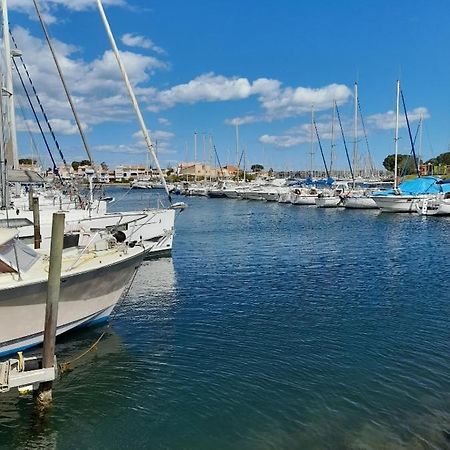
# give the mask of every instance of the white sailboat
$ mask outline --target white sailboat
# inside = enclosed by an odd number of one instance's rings
[[[95,227],[95,218],[101,223],[105,216],[93,218],[74,234],[76,239],[67,244],[63,252],[61,287],[57,327],[57,335],[75,328],[99,322],[108,318],[142,261],[150,245],[144,242],[138,218],[131,221],[121,215],[119,220],[113,216],[109,217],[111,227],[105,226],[104,222]],[[10,228],[0,228],[0,356],[39,344],[43,341],[44,314],[47,292],[49,253],[44,244],[42,249],[35,251],[17,239],[18,231]],[[1,135],[0,144],[0,159],[4,161],[4,139]],[[2,0],[3,20],[7,19],[6,8],[6,0]],[[123,230],[128,231],[130,223],[134,223],[134,228],[128,238]],[[5,192],[8,184],[2,182],[2,199],[6,198]],[[152,151],[150,138],[145,128],[144,136]],[[2,164],[3,176],[2,180],[6,180],[6,168]],[[6,53],[6,60],[10,60],[10,55]],[[75,227],[83,222],[77,221]],[[1,132],[5,129],[2,122]],[[159,170],[159,163],[154,155]],[[1,96],[0,105],[4,102]],[[141,125],[144,120],[140,117]]]

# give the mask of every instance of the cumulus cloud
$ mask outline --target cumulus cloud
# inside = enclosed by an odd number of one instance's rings
[[[158,119],[158,123],[161,125],[166,126],[170,126],[171,124],[170,120],[166,119],[168,118],[161,117],[159,118]]]
[[[56,13],[58,9],[63,8],[75,11],[83,11],[96,8],[96,3],[91,0],[47,0],[39,3],[40,9],[45,21],[50,24],[57,21]],[[8,5],[9,9],[25,13],[32,19],[37,19],[37,18],[34,6],[31,0],[9,0]],[[103,0],[104,6],[126,6],[126,1],[124,0]]]
[[[396,115],[394,111],[388,111],[384,113],[373,114],[367,118],[367,123],[372,127],[378,129],[384,130],[388,130],[395,129],[396,123]],[[430,116],[428,109],[425,107],[418,107],[408,112],[408,118],[410,123],[419,121],[421,119],[428,119]],[[403,113],[399,117],[399,127],[404,128],[407,126],[406,121],[406,117]]]
[[[129,100],[113,53],[109,50],[105,51],[101,56],[91,61],[87,61],[81,58],[79,49],[58,40],[54,40],[57,55],[78,112],[83,122],[93,125],[110,121],[128,121],[134,119]],[[39,94],[50,118],[72,120],[72,116],[58,75],[49,51],[44,41],[31,35],[29,31],[21,27],[15,27],[12,32],[20,48],[23,52],[24,58]],[[128,51],[121,52],[131,82],[136,86],[136,92],[138,96],[151,95],[154,90],[141,85],[147,83],[156,70],[162,70],[168,67],[166,63],[154,57]],[[21,87],[18,83],[15,90],[20,97],[22,92]]]
[[[141,48],[153,51],[159,54],[163,54],[166,52],[162,48],[154,44],[152,40],[146,37],[139,35],[131,33],[125,33],[121,38],[122,43],[127,46],[132,47]]]
[[[283,87],[281,81],[265,78],[259,78],[254,81],[241,77],[227,77],[210,72],[199,76],[186,83],[177,85],[165,90],[158,92],[149,109],[153,111],[169,108],[181,103],[193,104],[200,102],[207,102],[241,100],[255,96],[263,109],[263,113],[259,115],[251,115],[229,119],[227,123],[232,124],[265,121],[295,116],[308,111],[313,105],[316,110],[322,110],[332,107],[334,100],[339,105],[344,103],[351,97],[351,91],[346,85],[332,84],[320,88],[298,87]]]

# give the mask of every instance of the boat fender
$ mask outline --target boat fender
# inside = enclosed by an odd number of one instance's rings
[[[121,243],[125,241],[126,239],[126,235],[122,231],[118,230],[117,231],[113,233],[113,237],[115,238],[117,242]]]

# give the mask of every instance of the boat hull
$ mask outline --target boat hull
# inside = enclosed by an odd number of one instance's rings
[[[415,205],[415,201],[419,198],[415,196],[374,196],[370,198],[372,198],[375,202],[377,206],[382,212],[397,213],[411,213],[416,211]]]
[[[378,207],[376,203],[372,198],[364,196],[355,196],[351,197],[346,197],[344,200],[344,207],[348,209],[378,209]]]
[[[291,197],[291,203],[294,205],[315,205],[316,203],[317,195],[312,196],[302,195],[298,195],[292,194]]]
[[[319,208],[335,208],[341,206],[343,206],[342,199],[339,197],[317,197],[315,200],[315,205]]]
[[[119,300],[135,272],[143,260],[144,252],[140,251],[129,256],[125,255],[116,262],[101,266],[93,270],[62,276],[60,298],[58,309],[57,336],[75,328],[100,322],[106,320]],[[47,292],[47,281],[41,281],[17,286],[2,290],[2,296],[0,300],[0,356],[10,354],[42,343]]]

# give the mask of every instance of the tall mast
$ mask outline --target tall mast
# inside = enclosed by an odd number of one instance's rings
[[[401,81],[397,80],[396,101],[396,113],[395,134],[394,143],[395,151],[394,174],[394,188],[395,190],[398,186],[398,151],[399,129],[399,113],[400,91],[400,82]]]
[[[332,115],[331,130],[331,140],[330,159],[330,177],[331,175],[335,156],[335,152],[334,150],[335,146],[334,139],[334,131],[335,113],[336,115],[334,104],[333,105]]]
[[[118,49],[113,35],[103,8],[101,0],[97,0],[97,5],[106,31],[108,36],[120,70],[124,81],[128,91],[129,96],[137,117],[147,147],[153,158],[161,179],[163,185],[169,199],[172,200],[162,171],[151,140],[147,127],[145,123],[136,98],[124,66]]]
[[[311,109],[311,123],[310,144],[310,177],[313,178],[314,157],[314,107],[312,104]]]
[[[65,92],[67,98],[75,120],[82,142],[90,162],[92,166],[95,170],[93,157],[82,126],[77,113],[70,93],[66,84],[64,76],[52,44],[47,28],[43,19],[41,15],[40,9],[38,5],[37,0],[33,0],[37,15],[39,20],[48,45],[54,61]]]
[[[18,169],[19,166],[18,161],[18,155],[16,129],[13,87],[12,69],[11,58],[9,22],[8,20],[7,1],[5,0],[1,0],[3,33],[3,42],[5,55],[5,63],[6,67],[5,74],[5,85],[7,101],[7,120],[10,132],[10,154],[8,154],[8,144],[5,148],[5,157],[8,167]]]
[[[236,122],[235,128],[236,136],[236,158],[237,178],[237,183],[239,183],[239,173],[240,159],[239,140],[239,124],[237,120]]]
[[[423,131],[423,115],[421,112],[420,116],[419,127],[420,127],[419,132],[419,147],[418,158],[418,162],[419,166],[421,164],[422,150]]]
[[[196,168],[197,160],[197,132],[194,132],[194,180],[196,183],[197,179],[197,172]]]
[[[353,150],[352,167],[356,177],[358,173],[358,168],[357,164],[358,160],[358,139],[357,141],[358,135],[358,85],[356,81],[354,84],[354,135]],[[353,187],[355,187],[354,184],[353,182]]]

